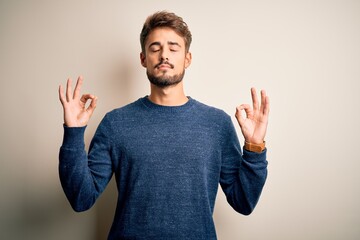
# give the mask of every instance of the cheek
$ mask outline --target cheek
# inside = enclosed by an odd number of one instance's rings
[[[180,59],[182,60],[178,61],[178,64],[179,68],[182,68],[182,70],[187,67],[187,63],[185,59]]]
[[[147,64],[149,65],[153,65],[153,66],[157,64],[158,62],[157,58],[158,59],[156,56],[151,55],[151,56],[148,57],[147,60],[148,58]]]

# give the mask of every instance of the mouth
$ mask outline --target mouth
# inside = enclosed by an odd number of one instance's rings
[[[162,62],[158,64],[155,66],[155,68],[160,69],[173,69],[174,67],[174,65],[168,62]]]

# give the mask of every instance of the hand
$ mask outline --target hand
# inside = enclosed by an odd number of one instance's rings
[[[66,97],[64,94],[62,85],[59,86],[59,97],[63,107],[64,111],[64,122],[66,126],[71,127],[81,127],[86,126],[96,106],[97,98],[93,95],[89,94],[85,94],[80,97],[80,91],[83,81],[82,75],[77,79],[77,83],[73,95],[72,92],[72,81],[70,78],[67,80],[66,93]],[[86,109],[86,104],[89,99],[91,101],[90,104]]]
[[[253,110],[249,104],[243,104],[237,107],[235,116],[240,126],[241,130],[246,142],[257,144],[263,143],[266,133],[268,121],[268,117],[270,108],[269,98],[264,90],[261,91],[261,104],[259,108],[258,100],[255,88],[251,88],[251,92],[253,105]],[[246,114],[246,119],[240,114],[243,109]]]

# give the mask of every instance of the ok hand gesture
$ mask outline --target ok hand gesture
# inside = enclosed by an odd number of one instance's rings
[[[83,78],[80,76],[77,81],[75,89],[72,94],[72,81],[70,78],[67,80],[66,93],[65,97],[62,85],[59,86],[59,97],[64,110],[64,122],[66,126],[71,127],[81,127],[86,126],[96,106],[97,98],[93,95],[89,94],[85,94],[80,97],[80,92],[83,81]],[[90,104],[86,109],[86,104],[89,99],[91,101]]]
[[[261,105],[259,106],[258,100],[255,88],[251,88],[251,92],[253,105],[252,109],[249,104],[243,104],[237,107],[235,116],[240,126],[241,130],[246,142],[255,144],[259,144],[263,143],[266,133],[268,121],[268,117],[270,108],[269,98],[264,90],[261,91]],[[243,109],[246,114],[246,119],[240,114]]]

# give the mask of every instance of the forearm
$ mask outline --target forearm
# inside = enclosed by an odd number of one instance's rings
[[[248,151],[244,149],[243,152],[243,159],[241,163],[240,168],[239,178],[241,182],[248,208],[249,214],[253,211],[259,199],[267,177],[267,165],[268,163],[266,159],[266,149],[261,153],[257,153]]]
[[[59,175],[62,187],[71,205],[75,211],[84,211],[90,208],[94,203],[98,195],[92,179],[91,172],[88,167],[88,157],[85,150],[84,137],[85,127],[71,128],[64,126],[64,136],[63,143],[60,149],[59,158]]]
[[[257,153],[251,152],[244,150],[242,157],[239,164],[233,164],[233,167],[229,167],[225,172],[228,174],[222,174],[222,186],[227,197],[229,204],[238,212],[245,215],[249,215],[254,209],[258,201],[265,183],[267,175],[267,171],[266,150],[262,153]]]

